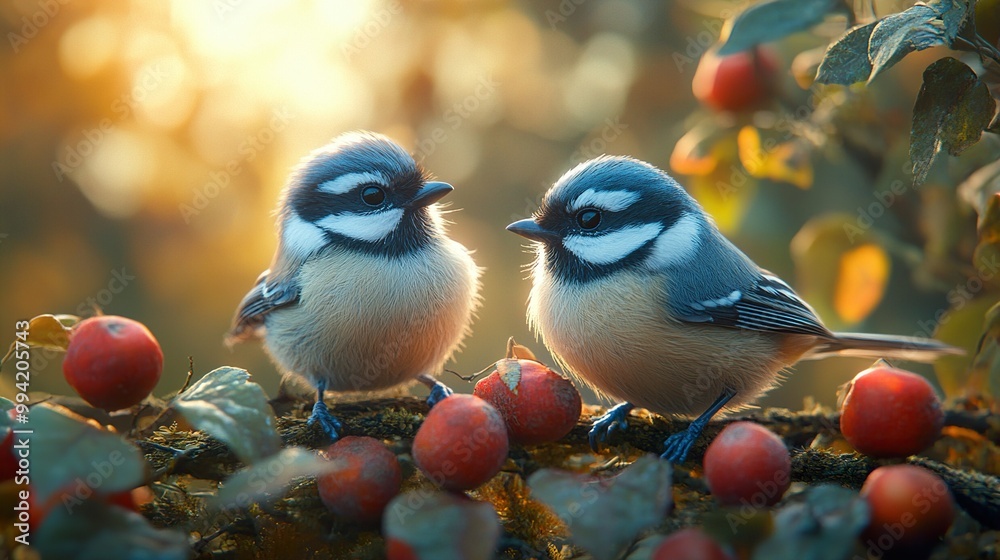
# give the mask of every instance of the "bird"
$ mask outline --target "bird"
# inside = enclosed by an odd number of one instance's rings
[[[718,412],[729,413],[744,409],[783,379],[784,372],[799,360],[841,355],[929,361],[962,351],[934,340],[884,335],[832,332],[786,282],[756,264],[720,232],[713,220],[672,176],[650,164],[630,157],[605,155],[580,163],[552,184],[532,217],[511,223],[506,229],[531,240],[536,258],[530,266],[531,285],[527,313],[529,327],[541,338],[559,365],[603,396],[620,402],[593,423],[589,436],[594,450],[614,431],[626,429],[629,412],[637,406],[661,414],[694,418],[687,429],[671,435],[664,443],[663,459],[682,464],[707,422]]]
[[[278,246],[270,264],[239,303],[226,344],[259,339],[281,373],[301,375],[315,387],[318,395],[308,423],[318,423],[332,441],[338,439],[342,426],[324,402],[325,391],[378,391],[416,380],[430,387],[428,402],[432,406],[453,392],[434,378],[468,334],[479,300],[480,271],[466,247],[448,237],[438,201],[454,189],[450,184],[431,180],[408,152],[386,136],[363,130],[343,134],[309,154],[293,169],[280,194],[277,211]]]

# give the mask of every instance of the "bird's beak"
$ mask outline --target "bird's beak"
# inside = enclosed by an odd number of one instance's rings
[[[507,230],[532,240],[545,243],[557,241],[559,238],[558,234],[545,228],[540,225],[533,219],[523,219],[510,224],[506,228]]]
[[[426,182],[417,192],[411,203],[415,206],[428,206],[436,202],[455,189],[450,184],[442,182]]]

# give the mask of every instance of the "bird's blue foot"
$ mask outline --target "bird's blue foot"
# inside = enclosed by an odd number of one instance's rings
[[[324,401],[324,396],[326,388],[326,380],[321,380],[317,382],[317,400],[313,407],[312,412],[308,420],[308,424],[318,423],[323,430],[328,436],[332,442],[336,442],[340,437],[339,431],[343,428],[341,422],[332,415]]]
[[[696,427],[693,422],[686,430],[673,434],[664,441],[665,451],[661,454],[661,458],[673,464],[677,464],[682,463],[686,460],[688,453],[702,431],[702,427]]]
[[[436,382],[430,391],[427,401],[428,406],[433,407],[441,401],[450,396],[455,392],[452,389],[446,385],[440,382]]]
[[[318,423],[331,440],[333,442],[337,441],[340,437],[339,431],[342,429],[342,423],[331,414],[325,402],[318,400],[313,407],[312,413],[308,420],[308,424]]]
[[[430,389],[430,393],[426,401],[429,407],[433,407],[441,401],[455,393],[451,388],[430,376],[431,375],[423,374],[416,378],[421,383],[425,385]]]
[[[683,463],[686,459],[691,448],[701,434],[704,428],[714,415],[730,401],[736,394],[735,390],[726,388],[706,410],[693,421],[684,431],[676,433],[667,438],[664,443],[665,449],[661,456],[661,458],[673,464]]]
[[[635,406],[628,402],[622,402],[613,407],[601,417],[594,421],[588,435],[591,449],[598,451],[599,444],[605,442],[610,435],[616,430],[624,431],[628,426],[628,415]]]

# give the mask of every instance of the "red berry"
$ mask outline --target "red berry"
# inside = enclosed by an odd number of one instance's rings
[[[8,428],[2,442],[0,442],[0,482],[15,478],[19,462],[19,458],[15,453],[15,435],[12,428]],[[13,420],[16,416],[16,410],[12,409],[8,412],[8,416]]]
[[[696,69],[692,85],[694,95],[701,103],[719,111],[742,111],[760,105],[772,92],[779,63],[776,55],[773,50],[765,46],[758,46],[749,50],[722,57],[716,54],[717,49],[711,49],[703,55]]]
[[[137,513],[142,505],[152,502],[155,497],[148,486],[141,486],[134,489],[121,491],[108,495],[104,498],[107,503],[121,507]]]
[[[16,476],[16,472],[18,468],[18,459],[14,454],[14,435],[12,430],[8,429],[7,433],[0,445],[0,482],[12,479]]]
[[[26,487],[29,494],[27,502],[30,513],[29,525],[32,531],[36,530],[41,526],[48,515],[58,507],[73,507],[89,500],[96,500],[106,504],[113,505],[138,513],[140,506],[153,501],[154,495],[148,486],[142,486],[129,490],[124,490],[109,494],[92,492],[88,487],[86,493],[82,492],[79,483],[68,483],[51,495],[43,502],[39,502],[37,490],[30,486]],[[19,490],[26,489],[19,486]]]
[[[861,372],[849,384],[841,409],[840,428],[846,440],[860,452],[875,458],[905,457],[922,451],[932,444],[940,434],[944,418],[941,403],[929,382],[919,375],[880,364]]]
[[[889,551],[909,553],[927,547],[945,534],[955,518],[955,506],[951,495],[946,485],[937,475],[921,467],[904,464],[880,467],[870,473],[861,489],[861,496],[865,498],[871,509],[870,523],[861,538],[870,550],[881,552]]]
[[[657,546],[652,555],[652,560],[733,560],[732,556],[725,551],[721,546],[698,529],[688,528],[677,531],[666,538]]]
[[[507,429],[499,412],[484,400],[473,395],[457,394],[444,399],[433,407],[418,430],[412,445],[413,458],[420,470],[431,480],[446,490],[463,491],[475,488],[489,480],[498,473],[506,459],[508,451]]]
[[[556,441],[570,432],[580,417],[582,406],[580,394],[571,382],[542,364],[531,360],[503,359],[498,362],[495,370],[476,384],[474,394],[484,399],[496,408],[505,420],[511,441],[525,445],[531,445]]]
[[[401,540],[396,538],[388,538],[386,541],[386,556],[387,560],[421,560],[412,546]]]
[[[386,539],[388,560],[436,560],[442,558],[460,558],[464,560],[492,560],[501,532],[498,516],[490,503],[472,500],[464,495],[438,492],[414,491],[399,495],[391,501],[384,514],[382,526],[382,533]],[[437,406],[455,397],[451,396]]]
[[[779,437],[764,427],[751,422],[742,421],[733,423],[724,428],[706,450],[703,461],[705,477],[711,492],[720,503],[726,505],[748,504],[754,507],[770,506],[778,502],[790,485],[791,460],[787,449]]]
[[[320,498],[329,510],[336,515],[364,524],[374,524],[380,520],[384,509],[391,499],[399,493],[402,481],[402,472],[396,456],[379,440],[369,437],[348,436],[331,445],[326,452],[331,464],[331,470],[317,477],[317,482]]]
[[[114,316],[99,316],[84,320],[73,328],[63,366],[64,377],[83,399],[93,406],[110,411],[128,408],[137,404],[148,396],[159,380],[163,364],[163,354],[157,341],[144,325],[131,319]]]

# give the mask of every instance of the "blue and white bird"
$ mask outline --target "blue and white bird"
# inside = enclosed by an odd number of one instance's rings
[[[447,183],[431,181],[406,151],[385,136],[365,132],[347,133],[309,155],[294,169],[281,194],[277,215],[279,243],[270,268],[264,271],[240,303],[227,342],[258,338],[281,372],[302,375],[319,391],[309,422],[318,422],[332,439],[338,439],[341,426],[324,403],[324,391],[378,391],[417,379],[432,389],[428,400],[432,405],[452,392],[434,378],[467,334],[479,297],[479,270],[466,248],[448,237],[436,202],[454,189]]]
[[[687,430],[668,437],[663,458],[682,463],[704,426],[719,410],[734,411],[747,406],[781,380],[781,372],[799,360],[839,354],[929,361],[958,350],[935,341],[902,337],[830,332],[812,309],[785,282],[761,268],[722,235],[706,212],[673,178],[651,165],[631,158],[604,156],[582,163],[562,176],[545,195],[535,217],[510,224],[506,229],[537,242],[528,309],[528,321],[563,367],[604,395],[623,401],[594,423],[590,436],[592,447],[614,430],[627,428],[627,415],[636,405],[657,413],[696,417]]]

